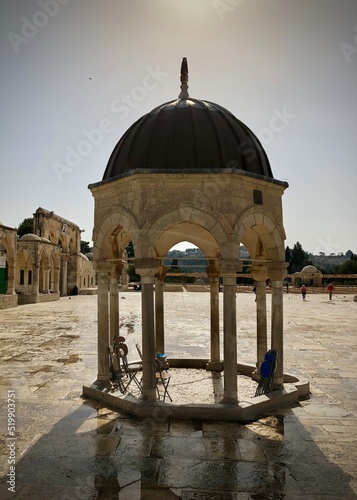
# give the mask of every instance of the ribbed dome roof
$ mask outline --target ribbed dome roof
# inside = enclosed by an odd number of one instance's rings
[[[209,101],[190,98],[187,92],[187,64],[184,58],[181,70],[181,93],[178,99],[160,105],[134,123],[123,136],[113,150],[102,180],[107,180],[137,169],[151,169],[157,171],[188,171],[230,169],[240,170],[266,177],[273,178],[268,158],[259,140],[249,128],[225,108]]]

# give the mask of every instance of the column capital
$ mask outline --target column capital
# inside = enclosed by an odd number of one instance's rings
[[[165,279],[168,268],[166,266],[162,265],[161,265],[158,272],[155,274],[155,278],[163,282]]]
[[[252,277],[255,281],[260,282],[264,282],[268,279],[267,268],[265,265],[252,265],[251,270]]]
[[[222,259],[221,262],[222,276],[236,276],[237,272],[241,272],[243,263],[238,259]]]
[[[206,272],[208,277],[213,278],[218,278],[220,275],[221,274],[219,268],[218,270],[215,261],[216,260],[210,259],[208,260],[208,265],[206,268]]]
[[[268,277],[269,277],[271,281],[283,281],[287,274],[287,270],[286,269],[289,264],[286,262],[274,262],[267,265],[268,273]]]
[[[147,257],[145,258],[137,258],[134,260],[134,264],[136,269],[137,274],[141,276],[154,276],[159,273],[160,273],[161,267],[161,263],[160,259],[153,258],[151,257]]]
[[[106,274],[110,273],[111,269],[111,264],[108,262],[102,261],[98,261],[100,262],[95,262],[95,267],[98,274]]]
[[[111,273],[111,278],[120,279],[124,266],[124,261],[119,261],[111,266],[110,275]]]

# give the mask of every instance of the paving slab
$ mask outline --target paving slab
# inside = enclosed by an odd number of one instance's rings
[[[357,328],[357,304],[352,297],[335,295],[331,304],[325,294],[310,295],[304,303],[298,294],[284,294],[284,355],[285,371],[310,380],[311,395],[294,407],[271,412],[254,422],[205,421],[204,417],[188,421],[167,419],[134,419],[95,402],[81,399],[82,385],[96,379],[96,296],[80,296],[49,303],[33,304],[0,311],[0,423],[1,437],[0,498],[39,499],[85,499],[212,500],[357,498],[357,370],[356,366]],[[209,294],[201,293],[165,293],[166,350],[171,357],[209,357]],[[255,294],[239,293],[237,297],[238,362],[255,364]],[[126,337],[130,353],[136,353],[135,344],[141,341],[141,313],[140,292],[120,292],[120,332]],[[180,402],[188,398],[215,398],[214,389],[222,385],[212,381],[212,374],[201,373],[198,380],[193,370],[185,377],[174,374],[170,394]],[[8,394],[14,395],[16,414],[16,445],[15,494],[9,490],[11,437],[8,431]],[[239,381],[238,391],[241,398],[251,393],[252,386]],[[268,319],[271,310],[268,296]]]

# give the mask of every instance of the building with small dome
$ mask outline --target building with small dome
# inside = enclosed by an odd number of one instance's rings
[[[45,237],[41,237],[35,234],[26,234],[18,240],[16,266],[16,292],[19,296],[18,301],[19,305],[29,303],[56,300],[60,299],[59,286],[60,265],[61,257],[60,247]]]
[[[178,99],[160,105],[134,123],[117,143],[110,157],[101,181],[88,185],[95,200],[93,242],[93,258],[98,274],[98,378],[91,387],[84,387],[84,394],[97,398],[103,398],[102,390],[109,384],[108,343],[119,331],[118,277],[124,264],[123,254],[127,243],[133,242],[136,272],[141,276],[143,376],[143,391],[139,415],[151,415],[156,402],[155,367],[155,352],[165,352],[165,312],[163,286],[166,270],[163,260],[171,247],[182,241],[188,241],[200,248],[208,262],[206,272],[210,282],[211,304],[211,355],[204,365],[207,370],[224,371],[224,398],[222,402],[222,418],[226,415],[223,408],[236,406],[238,413],[246,411],[239,404],[237,377],[237,343],[236,282],[243,263],[239,256],[241,243],[248,249],[251,259],[252,276],[256,283],[257,315],[257,353],[255,369],[257,376],[267,350],[272,349],[279,353],[274,387],[283,391],[283,281],[286,275],[282,197],[289,184],[274,178],[267,155],[255,134],[243,123],[222,106],[205,100],[191,98],[188,93],[188,65],[184,57],[181,68],[181,90]],[[223,281],[223,336],[219,328],[219,279]],[[266,282],[271,281],[271,324],[267,325]],[[183,415],[183,409],[170,404],[171,415]],[[170,360],[178,366],[189,366],[189,360]],[[209,408],[205,406],[205,416],[209,418]],[[268,346],[268,329],[272,340]]]
[[[4,225],[0,223],[0,309],[3,309],[17,306],[18,302],[18,298],[15,292],[15,273],[17,250],[17,230]]]
[[[303,282],[307,286],[315,286],[319,287],[322,286],[323,276],[322,272],[318,270],[315,266],[311,265],[306,265],[301,271],[294,274],[292,281],[293,286],[301,286]]]
[[[34,215],[34,232],[24,235],[18,240],[16,229],[0,225],[0,309],[25,304],[52,301],[71,294],[74,289],[80,293],[96,293],[96,276],[92,260],[80,252],[81,231],[77,225],[59,216],[53,212],[40,207],[36,211]]]

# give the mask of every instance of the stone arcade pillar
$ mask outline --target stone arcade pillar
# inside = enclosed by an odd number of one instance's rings
[[[223,293],[224,337],[224,397],[222,403],[237,404],[238,390],[237,359],[237,345],[236,322],[236,270],[240,267],[240,263],[238,262],[229,264],[222,262],[223,267],[222,271],[223,281]]]
[[[265,266],[255,265],[252,268],[252,276],[256,283],[256,312],[257,330],[256,328],[257,336],[257,373],[260,373],[260,367],[264,359],[265,354],[268,350],[267,333],[267,324],[266,301],[266,290],[267,270]]]
[[[68,261],[70,254],[68,253],[62,253],[62,286],[61,295],[63,296],[67,296],[68,280]]]
[[[109,383],[109,363],[108,359],[109,345],[109,330],[108,297],[108,273],[111,267],[104,263],[97,265],[98,285],[98,295],[97,299],[98,307],[97,311],[98,327],[98,371],[97,380],[103,383]]]
[[[220,371],[222,367],[222,363],[220,359],[220,347],[219,324],[219,274],[213,262],[213,264],[208,265],[206,269],[207,274],[210,278],[210,345],[211,349],[210,354],[210,359],[205,368],[210,371]]]
[[[7,275],[7,292],[6,292],[8,295],[13,294],[15,294],[15,260],[12,258],[8,258],[7,261],[8,266]]]
[[[269,266],[268,273],[269,277],[271,280],[272,298],[271,313],[271,349],[276,351],[278,353],[277,362],[277,366],[274,379],[274,388],[277,389],[283,386],[284,361],[283,356],[283,280],[286,275],[286,263],[282,263]]]
[[[45,294],[49,294],[50,292],[50,285],[49,281],[50,275],[50,269],[46,267],[43,272],[44,272],[44,284],[43,291]]]
[[[142,298],[142,344],[143,366],[143,399],[147,401],[156,401],[156,388],[155,371],[156,373],[155,359],[156,347],[155,349],[154,302],[154,294],[153,287],[155,279],[155,275],[159,272],[159,264],[157,260],[153,258],[141,258],[135,259],[136,272],[141,276]]]
[[[39,293],[39,273],[40,269],[38,264],[34,262],[33,267],[33,280],[32,293],[38,295]]]
[[[54,270],[54,293],[59,293],[59,281],[60,271],[60,267],[55,267]]]

